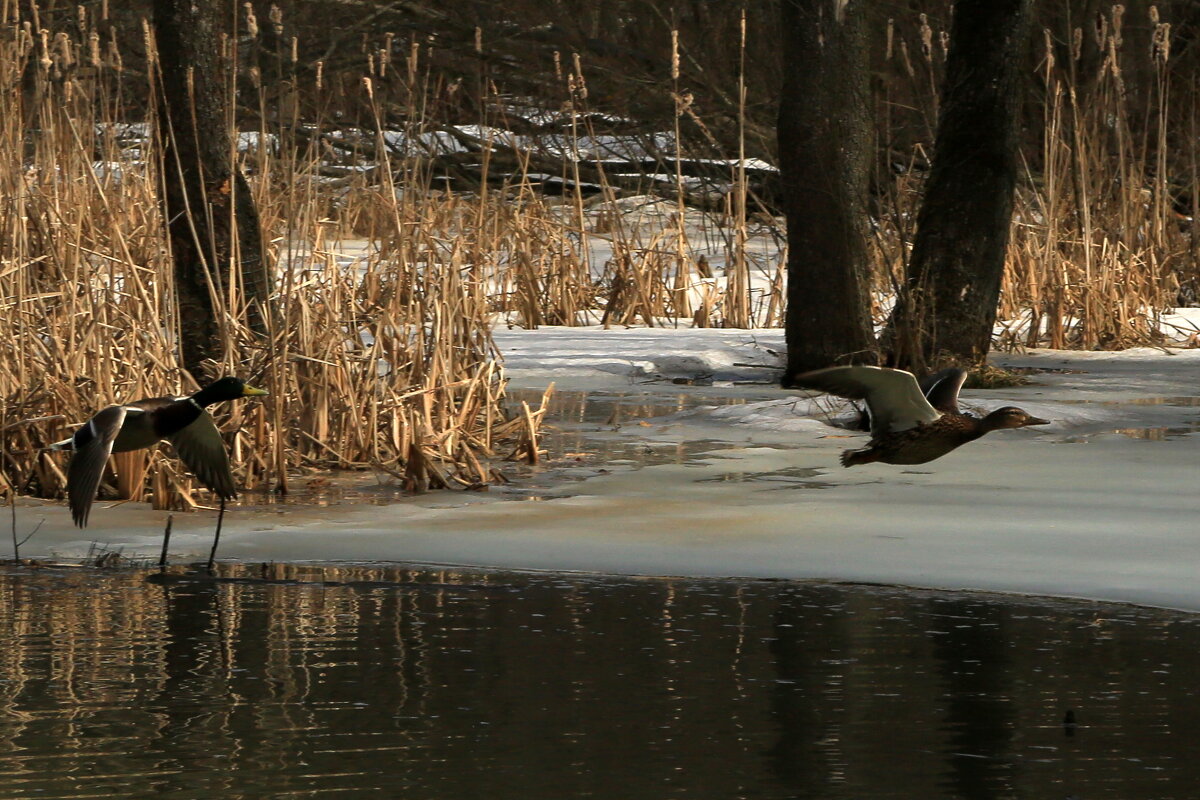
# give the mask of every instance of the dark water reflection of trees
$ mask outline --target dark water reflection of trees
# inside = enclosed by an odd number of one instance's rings
[[[137,796],[256,798],[313,796],[370,797],[832,798],[1189,797],[1200,773],[1192,754],[1198,729],[1193,660],[1200,639],[1195,616],[1131,608],[873,588],[754,582],[612,579],[383,567],[277,567],[273,582],[147,582],[145,572],[46,571],[0,574],[0,797]],[[1069,708],[1080,727],[1062,726]]]

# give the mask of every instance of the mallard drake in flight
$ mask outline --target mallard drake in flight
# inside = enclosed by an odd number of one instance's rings
[[[993,430],[1048,424],[1048,420],[1037,418],[1016,407],[1002,407],[981,418],[961,413],[958,408],[958,393],[967,375],[966,371],[953,368],[939,372],[927,379],[924,392],[913,374],[902,370],[869,366],[844,366],[811,371],[792,378],[791,387],[811,389],[851,399],[865,400],[869,410],[871,439],[866,449],[844,451],[840,460],[845,467],[874,462],[909,465],[929,462]]]
[[[237,492],[223,440],[206,407],[221,402],[245,397],[266,396],[268,392],[251,386],[234,377],[225,377],[189,396],[148,398],[121,405],[111,405],[99,411],[70,438],[50,445],[49,449],[73,451],[67,475],[67,493],[73,520],[81,528],[86,526],[92,502],[95,498],[110,454],[147,448],[164,439],[170,441],[183,463],[221,499],[222,512],[227,500],[236,498]]]

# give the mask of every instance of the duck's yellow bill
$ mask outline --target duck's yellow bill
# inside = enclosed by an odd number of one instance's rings
[[[270,392],[246,384],[243,389],[242,396],[268,396]]]

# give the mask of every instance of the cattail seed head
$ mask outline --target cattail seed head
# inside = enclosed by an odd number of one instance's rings
[[[246,17],[246,26],[248,35],[252,38],[257,38],[259,31],[257,19],[251,2],[245,2],[243,6]]]

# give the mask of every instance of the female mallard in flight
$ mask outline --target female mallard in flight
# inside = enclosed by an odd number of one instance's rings
[[[67,478],[67,492],[73,520],[81,528],[86,526],[92,502],[95,498],[109,454],[147,448],[164,439],[170,441],[182,461],[200,480],[220,498],[223,512],[225,501],[236,498],[237,492],[223,441],[213,419],[205,409],[209,405],[238,398],[269,395],[266,391],[253,387],[234,377],[224,377],[190,396],[148,398],[126,404],[109,406],[99,411],[69,439],[50,445],[50,449],[73,451]]]
[[[1033,417],[1021,409],[1009,406],[998,409],[980,419],[958,410],[957,395],[967,375],[963,369],[948,369],[937,373],[921,387],[912,373],[901,370],[868,366],[846,366],[815,370],[792,378],[790,388],[808,388],[851,399],[865,400],[869,410],[871,439],[866,449],[844,451],[840,460],[845,467],[874,462],[909,465],[929,462],[993,430],[1048,424],[1048,420]]]

